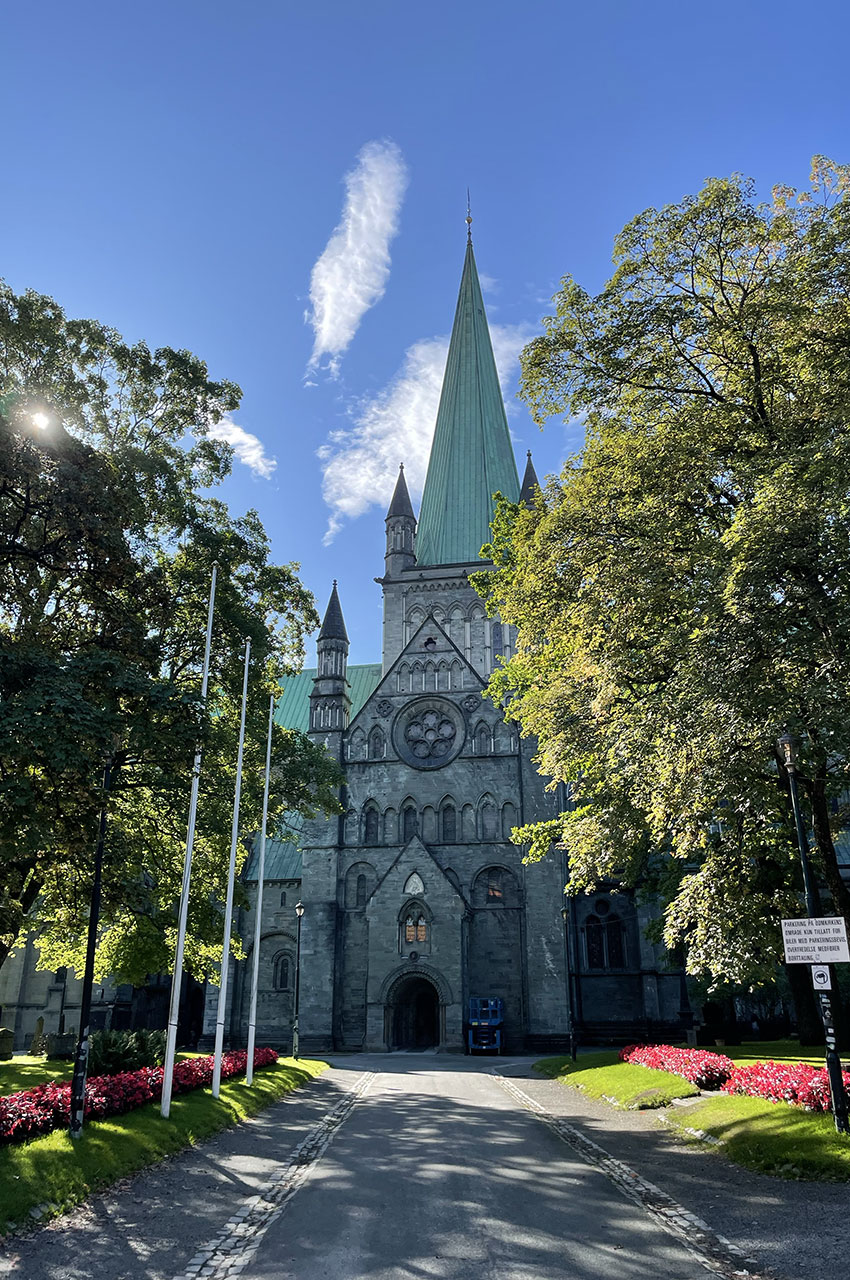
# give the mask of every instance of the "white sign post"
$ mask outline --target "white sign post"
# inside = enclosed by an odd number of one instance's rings
[[[850,962],[850,951],[844,918],[840,917],[813,917],[797,919],[782,919],[782,928],[786,963],[800,963],[812,965],[821,965],[839,962]]]

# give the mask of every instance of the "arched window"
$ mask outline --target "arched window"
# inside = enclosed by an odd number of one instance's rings
[[[285,891],[282,891],[280,895],[280,906],[285,908],[287,901],[287,896]]]
[[[289,991],[292,987],[292,980],[293,966],[291,953],[286,952],[280,952],[274,957],[273,966],[273,989]]]
[[[482,800],[479,811],[480,819],[480,839],[485,840],[494,840],[499,839],[499,831],[498,812],[492,797],[486,795]]]
[[[443,807],[442,814],[442,838],[443,842],[448,843],[455,842],[457,838],[457,814],[454,804],[447,804]]]
[[[411,914],[407,918],[405,922],[405,942],[409,944],[416,943],[425,943],[427,940],[427,923],[424,916]]]
[[[366,874],[361,874],[357,876],[356,889],[356,903],[358,907],[365,906],[368,896],[368,880]]]
[[[611,911],[609,903],[603,898],[594,902],[594,912],[586,918],[584,929],[587,966],[589,970],[621,969],[626,967],[625,926],[619,915]]]
[[[403,841],[407,843],[417,832],[418,825],[416,809],[412,806],[406,806],[403,811],[402,824]]]
[[[368,746],[368,750],[369,758],[373,760],[382,759],[385,754],[385,739],[382,730],[377,726],[369,733]]]
[[[474,739],[474,750],[476,755],[488,755],[491,751],[492,741],[489,727],[485,723],[480,723],[475,730]]]
[[[477,908],[514,908],[519,905],[519,894],[516,879],[512,872],[505,867],[491,866],[481,870],[475,878],[472,890],[473,906]]]
[[[370,845],[377,845],[379,841],[379,815],[378,810],[374,807],[368,807],[365,812],[364,837],[365,844]]]

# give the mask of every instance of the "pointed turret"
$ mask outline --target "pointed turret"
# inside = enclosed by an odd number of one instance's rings
[[[342,640],[348,645],[348,639],[337,588],[337,581],[334,579],[332,590],[318,637],[319,642],[332,639]]]
[[[530,449],[527,453],[527,461],[522,483],[519,499],[519,502],[528,506],[533,506],[535,502],[535,491],[540,488],[539,481],[533,463]]]
[[[406,570],[413,568],[415,563],[414,542],[416,522],[404,474],[404,467],[401,463],[398,477],[386,518],[386,536],[385,573],[388,578],[394,578]]]
[[[351,704],[347,674],[347,660],[349,643],[336,584],[335,580],[317,641],[317,672],[310,697],[310,732],[321,736],[337,758],[341,749],[341,733],[348,728]]]
[[[481,546],[490,539],[494,492],[499,491],[512,501],[517,501],[520,488],[470,236],[467,248],[416,537],[416,562],[418,566],[476,563]]]

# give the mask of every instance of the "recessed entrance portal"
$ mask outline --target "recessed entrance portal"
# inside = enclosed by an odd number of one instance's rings
[[[437,1047],[439,1043],[439,1009],[438,994],[431,982],[421,976],[410,976],[394,993],[392,1012],[392,1049],[422,1050]]]

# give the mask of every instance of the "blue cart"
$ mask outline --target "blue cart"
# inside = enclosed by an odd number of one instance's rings
[[[469,999],[468,1044],[469,1053],[480,1051],[494,1051],[500,1054],[502,1050],[503,1001],[499,998],[487,998],[473,997]]]

